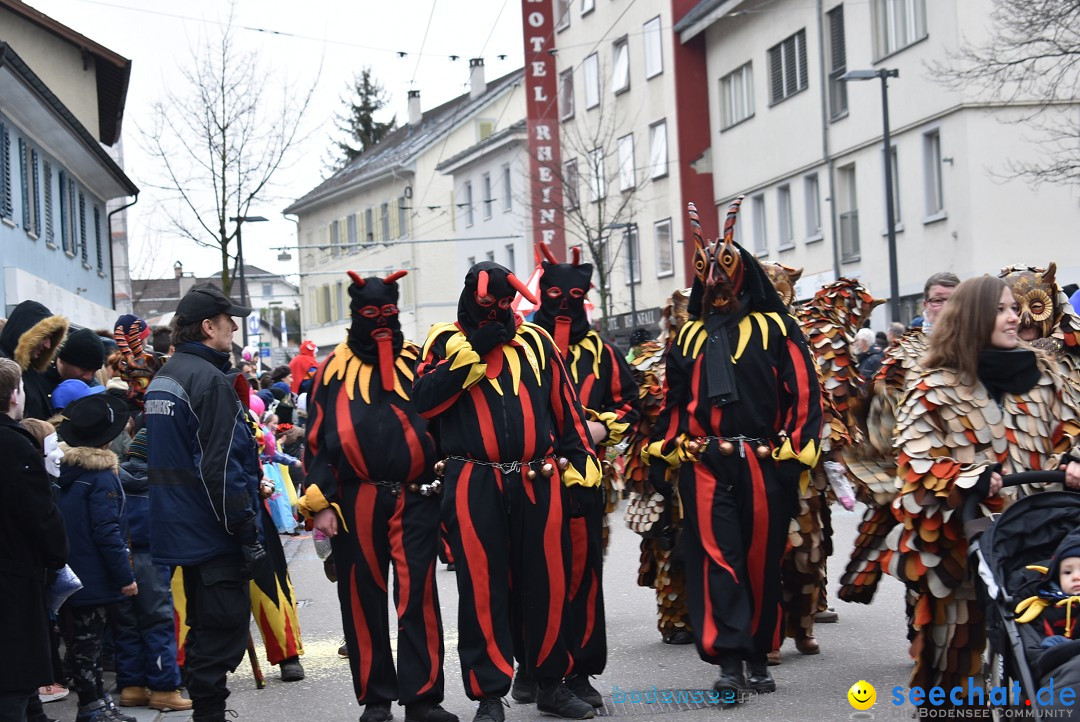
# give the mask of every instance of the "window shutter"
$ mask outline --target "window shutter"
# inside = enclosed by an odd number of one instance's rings
[[[829,18],[831,71],[837,71],[846,68],[846,49],[843,6],[841,4],[828,13]]]
[[[20,137],[18,140],[18,152],[20,168],[22,199],[22,222],[24,230],[31,231],[29,182],[28,163],[28,151],[27,144],[24,138]]]
[[[493,135],[495,127],[494,121],[488,120],[478,120],[478,128],[479,140],[481,141],[485,140]]]
[[[785,84],[783,93],[784,97],[792,94],[797,90],[798,76],[796,45],[796,36],[793,37],[783,43],[783,52],[784,80]]]
[[[770,70],[770,92],[771,102],[775,103],[784,98],[782,57],[781,46],[777,45],[769,50]]]
[[[0,122],[0,184],[2,184],[2,197],[0,197],[0,216],[11,219],[13,215],[13,208],[11,174],[10,139],[8,126]]]
[[[798,89],[800,90],[808,88],[808,72],[806,52],[806,48],[805,31],[800,31],[795,37],[797,47],[798,69]]]
[[[388,206],[388,212],[390,216],[390,233],[392,238],[400,238],[399,225],[399,217],[397,212],[392,212]],[[393,210],[397,210],[396,205]]]

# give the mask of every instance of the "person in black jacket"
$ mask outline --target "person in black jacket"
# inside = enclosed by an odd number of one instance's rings
[[[66,318],[53,314],[44,306],[36,301],[27,300],[17,305],[10,315],[0,334],[0,358],[14,359],[21,367],[26,397],[23,415],[28,418],[48,419],[53,415],[49,396],[58,379],[52,379],[47,374],[67,334],[68,322]]]
[[[154,564],[182,567],[188,627],[185,663],[196,722],[225,722],[226,674],[237,666],[246,651],[250,602],[248,581],[267,564],[256,512],[261,471],[252,432],[234,386],[229,353],[237,326],[232,316],[247,317],[252,309],[236,306],[217,288],[203,287],[191,289],[179,303],[173,322],[174,354],[149,383],[144,403],[148,439],[151,521],[151,551]]]
[[[0,634],[9,653],[0,655],[0,720],[24,720],[27,703],[40,686],[52,684],[56,676],[52,668],[45,594],[47,570],[61,568],[67,561],[68,547],[63,520],[54,503],[41,449],[30,432],[19,424],[25,399],[20,365],[9,359],[0,359],[0,455],[5,459],[5,472],[0,478],[0,586]]]

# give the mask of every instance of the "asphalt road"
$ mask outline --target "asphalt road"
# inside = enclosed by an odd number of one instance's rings
[[[612,515],[613,534],[605,571],[609,656],[607,671],[593,682],[606,698],[605,716],[698,721],[722,716],[747,720],[834,720],[867,718],[850,707],[846,691],[862,679],[876,687],[879,702],[869,712],[877,719],[910,719],[911,708],[895,708],[890,702],[892,687],[905,685],[911,665],[904,633],[902,586],[886,576],[872,606],[835,604],[840,622],[817,627],[822,652],[815,656],[801,656],[790,641],[783,648],[783,664],[772,668],[779,690],[725,710],[696,704],[672,705],[630,704],[634,691],[710,689],[716,675],[715,668],[700,661],[693,647],[663,645],[656,629],[653,591],[636,586],[639,538],[623,526],[621,509]],[[353,697],[347,662],[336,655],[341,640],[340,619],[335,589],[323,574],[309,535],[284,539],[297,594],[305,652],[302,659],[307,679],[289,684],[279,681],[276,669],[263,664],[269,686],[257,691],[246,659],[230,680],[230,706],[245,720],[356,721],[362,710]],[[440,565],[437,577],[445,627],[446,707],[468,722],[476,709],[464,694],[456,648],[457,598],[453,575]],[[833,567],[839,572],[854,537],[858,514],[834,509],[835,542],[840,554]],[[190,713],[159,714],[147,709],[128,709],[143,722],[186,722]],[[47,713],[64,721],[75,719],[74,693],[62,701],[46,705]],[[509,702],[507,720],[552,719],[539,716],[534,707]],[[395,707],[395,719],[404,719],[404,708]]]

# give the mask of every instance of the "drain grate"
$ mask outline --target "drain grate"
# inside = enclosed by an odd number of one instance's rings
[[[671,690],[672,697],[680,701],[664,702],[659,701],[653,702],[625,701],[614,702],[610,696],[603,696],[604,707],[595,711],[599,717],[652,717],[658,715],[712,708],[722,709],[723,705],[706,701],[692,701],[695,697],[700,698],[703,690]]]

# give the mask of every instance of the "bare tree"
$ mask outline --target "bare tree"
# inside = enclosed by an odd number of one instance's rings
[[[1080,127],[1076,113],[1080,81],[1080,0],[994,0],[991,35],[981,43],[964,45],[944,61],[930,64],[931,75],[952,88],[972,93],[986,102],[1007,104],[1020,112],[1012,122],[1028,125],[1036,131],[1032,139],[1044,147],[1046,158],[1040,162],[1010,162],[1009,175],[1025,178],[1037,184],[1044,182],[1067,184],[1080,181]]]
[[[268,193],[273,174],[286,166],[292,148],[301,140],[301,122],[316,85],[299,94],[283,80],[278,100],[269,92],[272,75],[263,67],[257,53],[237,50],[231,13],[217,38],[202,40],[192,48],[191,64],[181,69],[185,81],[179,88],[165,88],[164,99],[154,105],[151,127],[140,129],[144,146],[160,164],[161,178],[146,184],[170,193],[172,204],[163,204],[170,231],[204,247],[219,249],[221,258],[221,282],[225,293],[229,295],[238,258],[230,250],[238,231],[236,224],[228,219],[247,216],[253,203]]]

